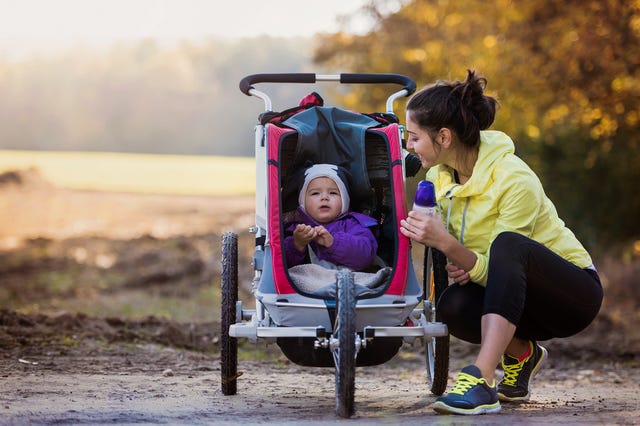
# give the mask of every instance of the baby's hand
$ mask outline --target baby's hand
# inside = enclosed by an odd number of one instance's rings
[[[295,229],[293,233],[294,245],[299,251],[303,251],[311,240],[313,240],[316,236],[316,230],[312,227],[308,225],[302,224],[298,224]]]
[[[333,245],[334,239],[332,235],[322,226],[315,227],[316,234],[315,241],[320,245],[328,248]]]

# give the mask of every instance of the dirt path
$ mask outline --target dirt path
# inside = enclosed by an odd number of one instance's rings
[[[430,407],[435,398],[428,393],[421,347],[403,347],[395,358],[380,366],[358,368],[356,382],[356,413],[352,420],[335,418],[333,369],[302,368],[286,360],[275,346],[267,348],[249,346],[241,352],[239,394],[228,398],[220,393],[218,306],[215,301],[215,277],[219,275],[219,235],[228,228],[240,232],[253,222],[253,198],[181,197],[100,193],[54,189],[31,174],[23,183],[0,186],[0,425],[145,423],[152,424],[278,424],[311,423],[402,424],[412,422],[443,424],[493,424],[497,423],[554,424],[636,424],[640,416],[640,330],[636,325],[640,315],[636,309],[624,310],[617,305],[606,305],[597,321],[584,332],[569,339],[546,342],[551,356],[536,383],[531,403],[520,405],[504,405],[501,414],[470,418],[436,415]],[[458,371],[470,361],[476,347],[452,341],[450,387]],[[250,240],[246,238],[241,255],[241,273],[250,280]]]
[[[332,369],[298,367],[280,357],[256,361],[241,361],[238,396],[223,396],[220,391],[218,359],[216,354],[206,354],[152,344],[118,345],[105,349],[99,341],[79,350],[48,353],[4,360],[0,372],[2,384],[0,395],[0,424],[102,424],[125,423],[210,424],[275,424],[312,423],[403,424],[415,421],[428,424],[486,424],[523,422],[527,424],[635,424],[640,416],[638,397],[639,369],[606,362],[566,363],[565,368],[547,368],[540,373],[531,403],[518,405],[503,405],[502,413],[471,418],[437,415],[431,408],[434,397],[428,394],[422,356],[417,350],[404,351],[383,366],[358,368],[356,380],[356,415],[348,421],[334,416],[334,378]],[[455,369],[469,360],[468,356],[452,359]]]

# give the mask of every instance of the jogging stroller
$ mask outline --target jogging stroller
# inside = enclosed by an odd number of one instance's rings
[[[303,74],[254,74],[241,79],[240,89],[244,94],[262,99],[266,108],[255,128],[256,183],[255,224],[250,230],[255,236],[255,249],[253,257],[254,277],[251,285],[256,309],[245,309],[238,297],[238,235],[233,232],[224,233],[222,243],[221,385],[223,394],[234,395],[237,391],[237,339],[275,341],[288,359],[299,365],[335,368],[336,415],[349,418],[354,411],[355,367],[383,364],[396,355],[404,341],[411,342],[420,337],[426,342],[427,375],[432,393],[439,395],[445,391],[448,376],[449,342],[447,327],[436,319],[435,302],[447,284],[443,254],[429,248],[425,249],[423,282],[421,286],[413,268],[410,241],[398,231],[400,220],[407,215],[405,189],[406,153],[403,149],[403,129],[393,111],[393,104],[398,98],[411,95],[417,87],[412,79],[399,74],[351,74],[329,75]],[[371,216],[379,223],[378,254],[380,270],[362,275],[343,269],[311,278],[312,288],[289,270],[283,248],[283,214],[296,208],[295,188],[290,183],[292,175],[306,162],[339,164],[347,167],[354,178],[351,193],[351,209]],[[396,84],[404,87],[387,98],[385,113],[362,114],[335,107],[324,107],[322,98],[315,92],[303,99],[299,105],[280,112],[272,111],[270,96],[252,86],[258,83],[314,83],[323,81],[347,84]]]

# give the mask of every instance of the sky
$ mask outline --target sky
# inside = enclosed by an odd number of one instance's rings
[[[196,40],[214,36],[232,38],[256,36],[266,34],[272,36],[308,36],[320,32],[333,32],[339,30],[338,15],[352,14],[369,1],[365,0],[0,0],[0,55],[11,56],[36,51],[45,51],[79,45],[97,45],[108,46],[115,41],[132,40],[151,37],[161,41]],[[366,25],[362,21],[347,28],[351,32],[362,32]]]

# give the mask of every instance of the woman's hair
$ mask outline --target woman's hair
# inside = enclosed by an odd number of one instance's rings
[[[464,82],[456,81],[438,81],[434,84],[426,87],[414,95],[407,104],[407,110],[414,122],[434,136],[442,128],[448,128],[454,131],[462,144],[468,147],[475,147],[479,142],[479,132],[488,128],[494,121],[497,104],[496,98],[484,95],[484,90],[488,81],[483,77],[478,77],[475,71],[467,70],[467,77]]]

